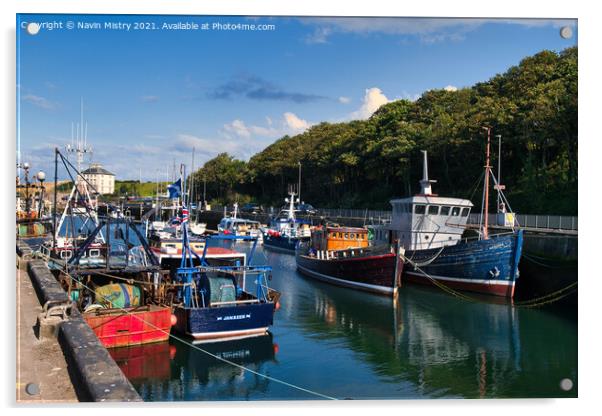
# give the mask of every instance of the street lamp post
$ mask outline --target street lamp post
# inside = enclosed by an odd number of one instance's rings
[[[37,178],[40,183],[40,191],[38,203],[38,218],[42,218],[43,204],[44,193],[45,187],[44,189],[45,172],[41,171],[40,171],[36,174]]]
[[[23,168],[25,172],[25,199],[26,197],[25,204],[25,211],[28,215],[29,214],[31,206],[30,204],[29,189],[30,184],[29,179],[29,165],[26,161],[23,165]]]

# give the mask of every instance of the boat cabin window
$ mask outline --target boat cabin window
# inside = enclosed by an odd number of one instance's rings
[[[175,248],[177,246],[174,244],[165,244],[165,247]]]
[[[99,257],[100,255],[100,251],[97,249],[92,249],[90,250],[89,251],[89,257]]]
[[[462,214],[460,214],[464,217],[467,217],[469,214],[470,208],[463,208],[462,210]]]
[[[430,205],[428,208],[428,214],[431,215],[438,215],[439,211],[439,206],[434,205]]]
[[[72,251],[70,250],[65,250],[61,251],[60,257],[63,259],[68,259],[72,257]]]
[[[426,206],[424,205],[415,205],[414,208],[414,213],[417,214],[425,214],[426,208]]]
[[[442,209],[441,210],[440,215],[448,216],[450,212],[450,206],[444,206],[440,208]]]
[[[460,207],[453,207],[452,210],[452,214],[450,215],[455,216],[459,216],[460,214]]]

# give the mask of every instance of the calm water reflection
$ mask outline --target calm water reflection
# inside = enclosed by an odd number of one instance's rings
[[[453,397],[477,398],[520,397],[577,397],[577,323],[572,312],[545,309],[520,309],[504,304],[466,302],[434,289],[411,286],[403,287],[395,306],[390,298],[370,295],[309,280],[296,273],[294,256],[264,251],[259,247],[257,255],[274,267],[273,287],[282,292],[282,308],[277,312],[271,336],[199,346],[212,353],[263,374],[337,398],[372,399],[399,399]],[[199,400],[263,400],[312,399],[316,397],[219,361],[178,341],[162,345],[116,350],[111,353],[143,398],[150,401]],[[559,384],[563,378],[571,378],[575,385],[570,392],[561,391]],[[249,248],[239,243],[238,248]]]

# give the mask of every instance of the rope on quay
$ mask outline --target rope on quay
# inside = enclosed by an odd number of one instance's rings
[[[201,348],[197,345],[193,344],[182,338],[176,336],[167,331],[164,330],[136,315],[131,313],[124,308],[116,308],[132,316],[155,329],[167,334],[171,338],[189,346],[214,358],[225,363],[269,380],[315,396],[330,400],[338,400],[337,398],[320,393],[273,377],[256,371],[239,364],[235,363]],[[78,280],[63,270],[62,273],[89,290],[93,289]],[[110,301],[107,297],[101,295],[105,300]]]
[[[511,306],[529,308],[533,308],[556,302],[570,295],[576,291],[577,282],[573,282],[567,286],[550,294],[524,301],[516,302],[512,301]],[[481,300],[465,295],[439,282],[424,271],[413,261],[401,253],[402,258],[431,281],[435,285],[444,291],[463,300],[471,302],[481,302]]]

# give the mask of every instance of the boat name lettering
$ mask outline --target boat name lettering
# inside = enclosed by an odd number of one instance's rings
[[[220,321],[245,319],[247,319],[251,317],[251,314],[244,314],[240,315],[234,315],[221,317],[217,317],[217,320]]]

